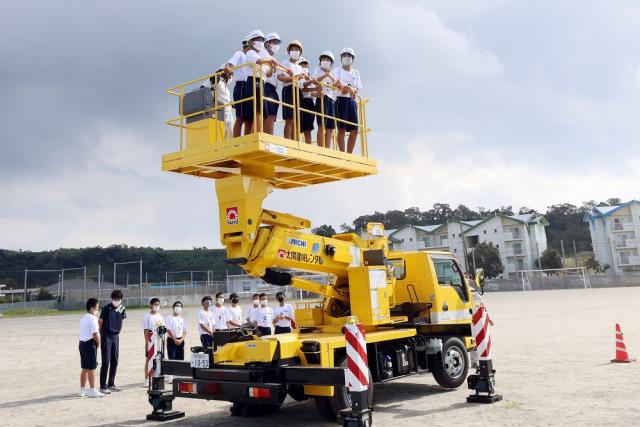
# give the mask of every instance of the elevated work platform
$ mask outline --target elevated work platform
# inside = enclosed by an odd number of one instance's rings
[[[377,170],[376,161],[357,154],[350,154],[338,150],[321,147],[268,134],[258,132],[252,134],[213,143],[198,144],[180,151],[163,155],[163,170],[209,178],[222,178],[234,175],[244,175],[261,177],[271,180],[276,188],[286,189],[323,183],[376,174]]]
[[[178,151],[163,155],[162,170],[202,177],[217,179],[238,175],[249,176],[267,179],[275,188],[287,189],[377,174],[377,162],[369,157],[365,109],[366,99],[356,96],[358,108],[358,122],[349,122],[324,114],[323,108],[319,111],[304,109],[300,104],[300,92],[294,91],[294,98],[291,104],[264,97],[260,88],[260,94],[254,93],[246,98],[226,103],[219,101],[218,94],[220,79],[225,70],[171,88],[167,92],[179,98],[179,116],[167,121],[169,125],[178,128],[180,133],[180,143]],[[265,104],[271,102],[294,109],[292,139],[282,137],[279,129],[275,129],[275,135],[263,132],[262,121],[252,123],[254,132],[230,139],[229,124],[222,121],[222,111],[240,103],[256,112],[257,102],[261,97]],[[334,125],[340,122],[358,127],[358,143],[353,154],[340,149],[336,138],[337,130],[333,131],[329,147],[320,144],[304,142],[299,127],[302,113],[310,115],[318,122],[333,121]],[[293,76],[293,87],[301,86],[305,76]],[[255,77],[261,72],[253,66],[252,71]],[[318,87],[325,86],[334,90],[339,90],[315,81]]]

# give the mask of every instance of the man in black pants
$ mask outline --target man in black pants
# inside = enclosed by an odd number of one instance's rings
[[[123,321],[126,317],[126,312],[125,308],[122,304],[123,294],[121,290],[114,290],[111,294],[112,301],[103,308],[100,315],[99,322],[101,341],[101,361],[102,359],[100,374],[100,393],[108,394],[122,390],[114,384],[118,362],[119,352],[119,334],[122,328]]]

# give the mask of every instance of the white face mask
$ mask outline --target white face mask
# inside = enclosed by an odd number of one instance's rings
[[[270,44],[270,49],[273,54],[275,54],[279,51],[280,45],[278,44]]]
[[[261,299],[260,304],[262,307],[266,307],[267,305],[267,300],[262,300]]]
[[[121,302],[121,300],[112,300],[112,305],[116,308],[118,308],[120,306]]]
[[[353,58],[351,56],[347,55],[346,55],[341,58],[342,64],[346,66],[350,66],[353,62]]]
[[[258,50],[256,51],[261,51],[264,47],[264,42],[260,41],[254,41],[253,44],[254,49]]]
[[[217,301],[218,304],[220,305],[224,304],[224,298],[218,298]]]
[[[320,66],[323,70],[327,71],[330,69],[331,65],[331,61],[329,60],[323,60],[321,61],[320,62]]]
[[[253,300],[253,302],[254,306],[258,306],[260,301],[257,299]]]
[[[292,58],[294,60],[298,60],[300,56],[300,51],[296,50],[292,50],[289,52],[290,58]]]
[[[182,307],[180,306],[176,306],[175,308],[174,306],[174,311],[176,314],[180,314],[182,311]]]

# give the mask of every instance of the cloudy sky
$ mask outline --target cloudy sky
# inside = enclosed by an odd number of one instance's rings
[[[640,198],[640,36],[640,5],[634,1],[603,2],[591,1],[411,1],[323,2],[320,6],[302,2],[216,2],[122,1],[4,1],[0,5],[0,77],[3,87],[0,108],[0,248],[37,250],[122,243],[170,248],[219,247],[217,209],[213,181],[160,172],[161,154],[177,149],[176,133],[162,123],[177,111],[177,104],[163,89],[213,71],[235,51],[243,35],[256,28],[278,32],[284,40],[302,39],[307,57],[316,58],[321,50],[353,46],[364,86],[362,93],[369,98],[370,152],[380,161],[377,177],[272,193],[265,207],[308,217],[313,223],[339,225],[367,212],[416,206],[426,210],[435,202],[492,208],[502,205],[527,206],[542,210],[555,203],[615,197]]]

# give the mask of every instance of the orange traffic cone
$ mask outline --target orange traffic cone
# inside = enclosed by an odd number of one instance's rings
[[[618,363],[627,363],[634,362],[636,359],[630,359],[625,345],[622,331],[620,325],[616,322],[616,354],[615,359],[611,360],[611,362]]]

